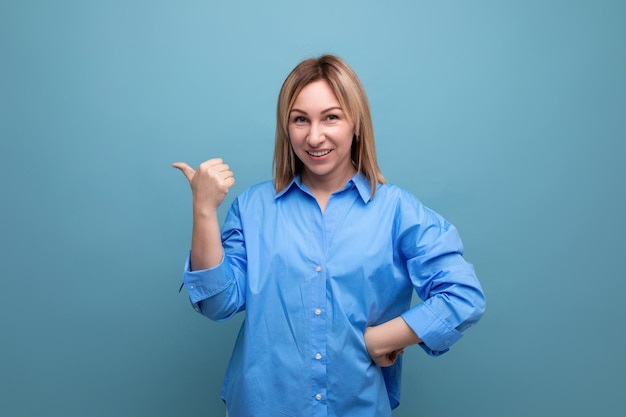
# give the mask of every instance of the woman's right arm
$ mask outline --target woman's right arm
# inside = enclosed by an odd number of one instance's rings
[[[222,262],[223,252],[217,212],[220,205],[235,182],[234,176],[229,167],[221,158],[214,158],[204,162],[195,170],[183,162],[176,162],[172,166],[180,170],[188,180],[191,187],[193,199],[193,221],[190,264],[192,270],[203,270],[212,268]]]

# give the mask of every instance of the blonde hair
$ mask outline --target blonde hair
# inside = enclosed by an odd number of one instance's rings
[[[345,61],[334,55],[323,55],[318,58],[311,58],[303,61],[294,68],[284,81],[278,97],[276,132],[273,165],[275,192],[281,192],[297,174],[301,173],[303,165],[293,150],[288,133],[289,114],[298,95],[304,87],[315,81],[324,80],[328,83],[350,121],[354,124],[355,136],[352,146],[352,160],[358,172],[362,173],[370,182],[372,190],[371,198],[373,198],[378,184],[387,183],[378,166],[376,155],[373,127],[368,100],[364,89],[358,77]]]

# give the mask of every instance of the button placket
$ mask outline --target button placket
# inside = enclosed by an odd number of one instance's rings
[[[316,413],[324,413],[326,401],[325,402],[327,383],[326,361],[323,359],[326,354],[326,323],[324,311],[326,304],[326,277],[327,273],[324,266],[324,260],[320,259],[313,266],[315,273],[312,283],[312,299],[311,330],[313,335],[311,349],[311,362],[313,379],[312,394],[317,407],[324,407],[323,409],[317,409]]]

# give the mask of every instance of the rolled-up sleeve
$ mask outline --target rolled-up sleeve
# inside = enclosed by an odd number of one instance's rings
[[[183,277],[183,284],[188,294],[191,303],[194,309],[211,319],[219,321],[227,319],[231,317],[236,313],[241,310],[241,303],[237,300],[239,299],[237,285],[231,268],[224,261],[213,268],[202,270],[197,270],[191,271],[190,266],[190,256],[188,256],[185,265]]]
[[[485,296],[472,265],[463,258],[463,246],[456,228],[437,214],[422,206],[418,209],[419,219],[416,225],[405,230],[402,240],[403,252],[407,257],[406,265],[413,285],[422,302],[402,314],[402,318],[423,341],[421,347],[429,354],[435,356],[443,354],[463,336],[462,332],[479,321],[485,310]]]
[[[188,294],[191,303],[194,309],[213,320],[219,321],[226,320],[245,308],[245,297],[246,265],[245,246],[241,229],[238,209],[235,201],[229,211],[222,233],[222,242],[225,255],[221,263],[209,269],[197,270],[191,270],[191,253],[188,254],[185,264],[183,276],[183,284]]]
[[[225,290],[228,286],[232,285],[234,279],[228,268],[224,265],[223,261],[219,264],[212,268],[204,270],[198,270],[192,271],[190,267],[190,255],[188,255],[184,268],[183,281],[185,287],[192,303],[196,303],[200,301],[213,296]]]

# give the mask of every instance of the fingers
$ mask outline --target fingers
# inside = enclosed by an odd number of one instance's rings
[[[223,162],[222,158],[214,158],[201,163],[195,170],[184,162],[176,162],[171,166],[180,170],[184,174],[188,181],[191,188],[194,201],[194,205],[216,208],[219,207],[227,194],[235,183],[234,175],[229,166]]]
[[[371,356],[374,363],[381,367],[388,367],[394,364],[398,359],[400,355],[404,353],[404,347],[378,356]]]
[[[215,158],[203,162],[198,168],[217,176],[221,180],[232,180],[230,185],[234,184],[234,175],[227,164],[224,164],[222,158]],[[180,170],[190,182],[196,172],[191,166],[184,162],[176,162],[171,165],[173,167]]]
[[[229,166],[223,162],[221,158],[216,158],[204,162],[198,167],[198,171],[200,171],[204,174],[212,177],[219,187],[225,187],[226,191],[233,185],[235,181],[233,172],[231,171]]]

